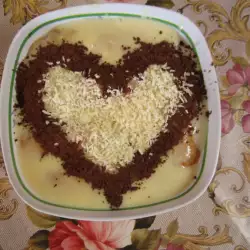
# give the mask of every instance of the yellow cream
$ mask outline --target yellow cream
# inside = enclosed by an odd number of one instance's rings
[[[114,18],[116,19],[89,19],[78,21],[74,21],[58,26],[50,31],[44,36],[35,42],[33,44],[30,49],[29,54],[33,55],[38,47],[45,45],[49,42],[53,42],[55,44],[60,44],[63,39],[71,43],[75,43],[80,41],[87,47],[90,52],[97,54],[101,54],[104,61],[114,64],[119,60],[126,51],[120,46],[122,45],[128,47],[132,50],[140,46],[134,43],[134,37],[139,37],[142,41],[150,43],[158,43],[164,40],[178,45],[180,38],[177,32],[165,24],[145,19],[122,18],[124,19]]]
[[[27,129],[22,126],[18,126],[15,130],[15,136],[18,140],[16,144],[18,159],[18,163],[21,173],[26,184],[33,193],[40,198],[46,201],[58,204],[76,207],[91,208],[99,209],[100,208],[108,208],[109,206],[103,194],[99,194],[99,190],[94,190],[82,179],[74,177],[69,177],[62,174],[64,173],[60,160],[50,155],[45,156],[41,159],[42,155],[42,151],[40,147],[34,140]],[[136,191],[130,192],[124,195],[123,203],[121,207],[130,207],[148,204],[163,201],[173,197],[181,192],[193,182],[198,170],[196,165],[184,168],[180,165],[186,153],[186,148],[185,144],[179,144],[174,150],[169,152],[168,158],[163,165],[157,168],[155,173],[148,179],[143,181],[140,189]],[[194,135],[196,143],[201,151],[203,151],[207,127],[206,117],[202,116],[196,124],[195,127],[201,131],[198,134]],[[200,162],[203,161],[201,157]]]
[[[22,126],[15,126],[16,147],[18,158],[18,164],[23,180],[30,190],[39,198],[55,204],[73,207],[92,209],[108,209],[109,205],[106,200],[102,192],[98,190],[93,190],[90,185],[83,180],[75,177],[69,177],[65,175],[60,160],[48,154],[42,158],[42,151],[40,147],[34,140],[27,129]],[[133,37],[140,37],[142,41],[156,43],[165,40],[179,44],[179,37],[177,33],[166,25],[148,20],[127,18],[128,19],[91,19],[73,22],[59,26],[52,30],[45,36],[35,42],[28,53],[33,54],[38,46],[47,44],[49,41],[58,44],[64,39],[70,42],[74,42],[81,41],[91,52],[101,54],[104,61],[114,63],[119,60],[124,52],[120,45],[128,46],[132,49],[136,47]],[[186,148],[185,144],[180,144],[176,148],[167,154],[169,156],[163,165],[158,167],[155,173],[148,179],[143,181],[139,190],[125,194],[121,208],[145,205],[166,200],[173,197],[183,191],[193,182],[198,170],[196,165],[184,168],[180,165],[186,152]],[[207,129],[207,118],[203,115],[194,125],[200,132],[194,135],[195,141],[199,149],[203,151]]]

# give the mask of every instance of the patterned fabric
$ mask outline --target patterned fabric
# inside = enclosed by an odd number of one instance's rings
[[[44,249],[59,250],[108,250],[112,249],[141,250],[153,250],[157,249],[178,250],[226,249],[243,250],[250,250],[250,126],[250,23],[249,19],[250,7],[250,0],[170,0],[120,0],[120,2],[136,2],[142,4],[154,5],[172,9],[178,11],[192,19],[200,28],[206,38],[213,56],[220,82],[221,105],[222,111],[222,138],[220,155],[217,172],[206,193],[194,203],[173,212],[159,216],[135,220],[116,222],[93,222],[69,220],[40,213],[25,205],[14,192],[8,180],[1,154],[0,157],[0,249],[9,250],[40,250]],[[4,62],[10,42],[20,27],[35,16],[53,10],[70,6],[103,1],[97,0],[0,0],[0,78],[2,73]],[[107,0],[111,3],[116,0]]]

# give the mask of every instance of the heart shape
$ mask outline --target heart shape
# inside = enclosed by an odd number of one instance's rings
[[[120,166],[124,166],[132,161],[136,152],[143,154],[152,144],[163,129],[166,129],[168,119],[176,112],[178,107],[184,104],[184,98],[182,93],[177,87],[175,82],[177,79],[167,70],[167,66],[163,66],[151,65],[141,77],[141,79],[135,78],[132,80],[133,88],[130,83],[131,94],[125,95],[118,90],[114,90],[108,89],[109,97],[103,97],[102,92],[95,79],[89,79],[85,77],[79,72],[73,72],[58,66],[52,67],[44,77],[45,84],[42,91],[43,95],[42,99],[45,106],[45,113],[49,116],[59,121],[63,131],[67,134],[68,140],[80,144],[84,150],[85,157],[113,172]],[[190,91],[187,88],[182,91]]]
[[[40,49],[34,59],[30,60],[28,64],[24,62],[19,65],[16,78],[17,101],[23,115],[23,121],[31,126],[34,139],[43,147],[45,153],[50,153],[62,159],[64,168],[67,174],[81,177],[91,184],[93,188],[104,189],[104,194],[112,207],[119,207],[122,201],[122,193],[139,188],[133,184],[139,180],[150,177],[161,160],[162,156],[180,142],[186,132],[191,120],[198,115],[201,110],[201,103],[206,95],[206,91],[203,80],[202,73],[196,69],[196,62],[189,56],[193,53],[190,47],[183,44],[178,49],[165,41],[155,45],[143,43],[136,38],[136,42],[140,44],[140,48],[132,52],[127,52],[116,66],[105,63],[100,63],[100,56],[88,52],[87,48],[80,44],[73,44],[64,43],[58,46],[52,44]],[[101,108],[107,107],[110,100],[118,100],[118,107],[124,100],[128,104],[141,86],[148,86],[141,83],[146,79],[142,74],[154,66],[167,64],[175,78],[179,79],[174,86],[180,91],[184,87],[182,79],[190,84],[188,90],[182,92],[185,101],[167,120],[166,130],[161,131],[165,124],[162,118],[154,133],[150,135],[142,149],[143,153],[138,152],[141,148],[133,146],[133,159],[128,159],[125,167],[121,167],[117,173],[113,174],[106,172],[105,168],[98,166],[83,155],[81,145],[76,142],[69,141],[68,136],[61,126],[67,126],[70,120],[60,120],[59,115],[54,118],[45,110],[50,107],[46,100],[46,93],[49,89],[44,88],[49,82],[48,74],[52,66],[60,65],[64,68],[64,72],[83,72],[85,78],[96,79],[96,84],[90,86],[99,91],[93,103],[100,101],[101,95],[106,96],[103,100]],[[123,96],[131,91],[128,85],[134,77],[139,85],[133,90],[129,96]],[[157,98],[164,99],[157,83],[156,88],[158,93]],[[170,75],[162,65],[160,75]],[[133,136],[134,131],[129,132],[129,136],[126,135],[127,145],[131,146],[127,138]],[[120,89],[119,95],[113,95],[114,89]],[[145,129],[153,128],[154,123],[146,125]],[[149,114],[153,116],[152,110],[148,113],[143,111],[143,117]],[[151,105],[154,97],[146,99]],[[162,100],[161,105],[165,105],[169,100]],[[148,88],[143,92],[144,95],[148,93]],[[84,121],[83,124],[87,125],[92,123]],[[161,108],[153,110],[160,112]],[[56,112],[60,113],[60,106]],[[110,119],[115,119],[115,114]],[[140,100],[136,95],[136,101]],[[91,139],[87,135],[86,140]],[[101,121],[106,119],[102,116]],[[162,91],[166,94],[170,92]],[[94,120],[98,117],[94,115]],[[136,136],[140,136],[138,131]],[[186,52],[182,53],[184,48]],[[119,135],[123,136],[121,131]]]

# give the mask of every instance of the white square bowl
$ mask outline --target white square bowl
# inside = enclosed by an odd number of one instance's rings
[[[216,73],[212,61],[211,55],[205,39],[198,28],[187,18],[175,12],[155,7],[141,5],[125,4],[96,4],[94,5],[87,5],[68,8],[48,13],[40,16],[27,23],[18,33],[13,40],[9,50],[3,72],[1,92],[1,140],[4,159],[9,178],[15,190],[18,194],[27,204],[40,211],[45,213],[67,218],[90,220],[115,220],[144,217],[170,211],[186,205],[194,201],[204,193],[212,179],[215,172],[219,152],[220,140],[221,121],[219,91]],[[81,208],[73,208],[50,203],[36,197],[26,185],[17,163],[15,152],[15,145],[13,137],[13,119],[12,115],[13,103],[15,92],[15,72],[19,64],[26,55],[31,44],[46,33],[52,28],[60,24],[74,20],[86,18],[96,18],[98,17],[117,18],[121,17],[148,18],[154,21],[163,23],[170,26],[178,31],[181,36],[194,48],[199,59],[203,74],[208,96],[208,108],[212,113],[209,118],[207,139],[205,148],[203,154],[203,159],[199,171],[197,180],[182,193],[171,199],[157,203],[139,207],[115,210],[93,210]]]

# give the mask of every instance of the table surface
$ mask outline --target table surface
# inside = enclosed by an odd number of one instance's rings
[[[181,12],[195,22],[200,28],[207,40],[216,66],[220,87],[222,115],[222,137],[220,155],[215,177],[208,189],[203,196],[190,205],[170,213],[138,220],[115,222],[94,222],[74,221],[42,214],[25,205],[16,194],[8,180],[1,153],[0,154],[0,249],[9,250],[27,249],[32,250],[50,249],[55,250],[78,250],[82,249],[95,250],[109,249],[144,250],[164,249],[173,250],[231,249],[238,250],[250,250],[250,97],[250,23],[248,14],[250,13],[250,0],[244,0],[152,0],[120,0],[120,2],[136,2],[142,4],[155,5]],[[8,48],[14,36],[20,27],[32,18],[38,15],[55,9],[101,1],[85,0],[0,0],[0,79]]]

